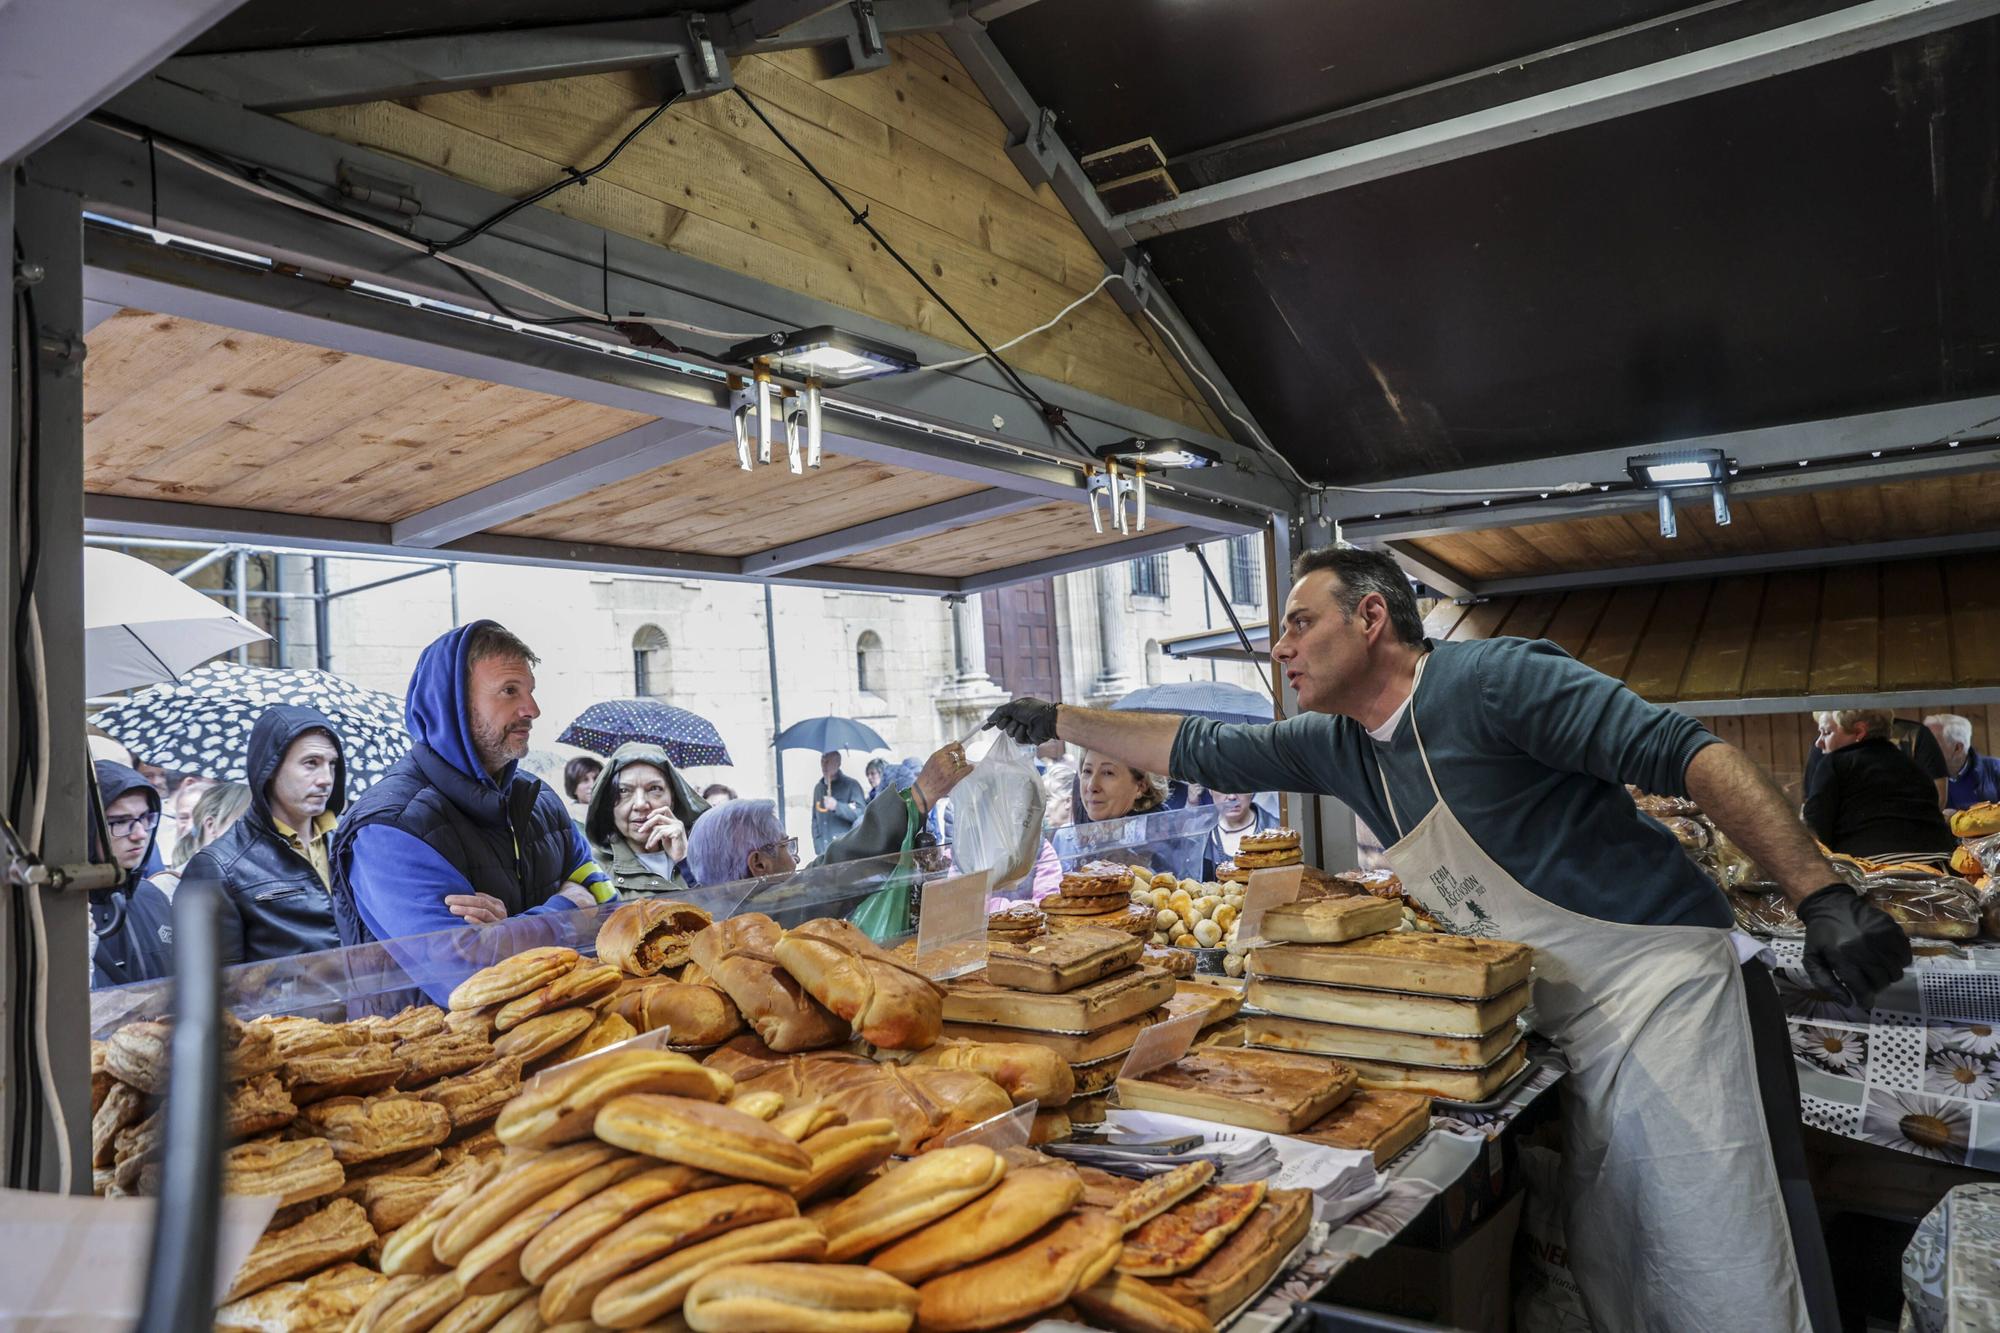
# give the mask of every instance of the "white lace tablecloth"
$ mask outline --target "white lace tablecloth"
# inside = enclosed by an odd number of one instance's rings
[[[1906,1302],[1901,1325],[1902,1333],[1971,1333],[1975,1330],[2000,1329],[2000,1182],[1957,1186],[1924,1218],[1902,1258],[1902,1283]]]

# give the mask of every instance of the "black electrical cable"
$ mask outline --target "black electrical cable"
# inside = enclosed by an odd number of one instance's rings
[[[1069,439],[1082,455],[1095,461],[1095,454],[1068,423],[1065,414],[1034,391],[971,324],[956,310],[871,222],[866,209],[857,210],[846,196],[773,122],[739,84],[733,90],[781,144],[849,214],[851,223],[859,226],[974,340],[989,361],[999,368],[1022,398],[1031,403],[1053,430]]]
[[[519,199],[447,240],[429,244],[431,253],[436,254],[455,249],[475,239],[494,226],[520,211],[572,186],[586,182],[612,164],[626,148],[682,98],[685,93],[677,92],[656,107],[618,141],[608,153],[594,165],[582,170],[565,167],[565,177]]]
[[[47,780],[34,766],[40,744],[29,632],[31,601],[37,586],[41,557],[41,508],[34,469],[41,449],[40,332],[32,285],[21,284],[16,299],[19,371],[15,381],[18,460],[12,479],[14,515],[26,514],[22,532],[26,547],[14,629],[17,699],[20,712],[12,804],[18,826],[33,781]],[[34,1189],[40,1185],[44,1092],[35,1074],[37,1037],[13,1043],[17,1089],[13,1180]],[[37,1000],[30,980],[36,972],[37,958],[29,907],[23,894],[10,895],[16,941],[15,1013],[36,1014]],[[13,271],[20,272],[27,260],[17,234],[13,239]],[[7,563],[10,568],[14,552],[8,551]]]

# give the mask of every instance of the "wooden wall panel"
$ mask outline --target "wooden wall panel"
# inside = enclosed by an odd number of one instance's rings
[[[1542,594],[1512,599],[1514,606],[1496,631],[1501,635],[1531,639],[1542,639],[1562,601],[1561,594]]]
[[[1760,576],[1716,581],[1674,697],[1700,700],[1736,697],[1741,691],[1751,646],[1757,634],[1763,601],[1764,581]]]
[[[1811,693],[1826,694],[1874,690],[1880,673],[1881,636],[1881,577],[1876,566],[1835,567],[1824,572],[1808,688]]]
[[[917,541],[890,546],[839,561],[840,566],[954,577],[967,577],[1115,541],[1115,533],[1095,534],[1087,508],[1058,501],[1005,518],[988,520]],[[1173,530],[1177,526],[1149,518],[1147,533]]]
[[[1745,696],[1759,697],[1806,693],[1810,679],[1813,639],[1819,604],[1820,574],[1809,572],[1772,575],[1767,581],[1758,635],[1746,664],[1742,689]]]
[[[1584,663],[1605,674],[1622,679],[1659,598],[1659,588],[1649,585],[1615,589],[1580,657]]]
[[[895,40],[889,69],[819,82],[807,52],[745,58],[733,66],[736,81],[989,340],[997,343],[1041,323],[1094,286],[1103,272],[1093,251],[1047,188],[1029,189],[1006,155],[1008,132],[950,57],[932,44]],[[558,211],[971,349],[962,331],[857,228],[737,98],[725,95],[675,107],[587,187],[561,192],[548,205]],[[290,119],[318,132],[415,161],[501,193],[519,194],[558,178],[565,167],[597,158],[653,104],[644,76],[631,72],[292,114]],[[1052,329],[1008,353],[1018,367],[1217,433],[1222,431],[1184,374],[1144,331],[1101,293]],[[762,332],[767,322],[747,315],[745,332]]]
[[[1911,561],[1882,566],[1880,665],[1878,687],[1884,691],[1944,688],[1952,684],[1950,607],[1947,600],[1942,567],[1935,561]]]
[[[1955,681],[1988,683],[2000,679],[2000,557],[1986,555],[1945,561],[1947,587],[1952,609],[1952,668]]]
[[[1446,600],[1438,603],[1425,617],[1424,628],[1425,636],[1439,642],[1447,640],[1470,612],[1472,604]]]
[[[1574,591],[1565,597],[1544,631],[1544,637],[1560,646],[1573,657],[1582,658],[1584,650],[1610,600],[1610,594],[1602,589]]]
[[[1711,585],[1703,581],[1664,586],[1622,678],[1640,696],[1657,701],[1669,701],[1680,697],[1680,679],[1686,670],[1710,595]]]

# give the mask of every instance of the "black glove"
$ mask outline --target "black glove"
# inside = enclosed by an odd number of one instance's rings
[[[1844,884],[1833,884],[1814,892],[1799,904],[1796,912],[1806,925],[1803,965],[1814,986],[1836,998],[1851,996],[1854,1006],[1866,1011],[1879,991],[1902,974],[1913,958],[1907,936],[1887,914]]]
[[[1057,721],[1058,707],[1055,703],[1035,698],[1020,698],[1000,706],[991,713],[981,729],[997,728],[1018,743],[1035,746],[1057,739]]]

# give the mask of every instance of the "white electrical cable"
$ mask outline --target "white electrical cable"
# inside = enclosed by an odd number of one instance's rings
[[[1028,339],[1052,328],[1103,290],[1119,274],[1107,272],[1092,289],[1072,302],[1044,323],[993,347],[994,353],[1003,352]],[[951,369],[988,359],[987,353],[982,352],[952,360],[921,365],[916,368],[918,372]]]
[[[27,890],[28,905],[35,941],[35,1010],[37,1066],[56,1142],[59,1168],[59,1192],[66,1195],[71,1191],[74,1169],[67,1121],[49,1053],[48,945],[43,898],[48,889],[33,886]],[[30,850],[40,855],[49,786],[47,773],[52,746],[50,737],[45,648],[39,616],[38,598],[31,597],[28,604],[28,633],[37,722],[37,749],[34,793],[25,837]]]
[[[312,215],[356,229],[406,249],[421,253],[461,270],[490,279],[559,309],[593,321],[638,323],[732,341],[744,341],[764,334],[719,330],[674,319],[633,315],[619,320],[605,311],[593,310],[529,285],[497,270],[432,249],[421,241],[295,196],[257,184],[172,145],[154,139],[156,150],[215,178],[247,192]],[[136,139],[142,137],[123,130],[119,131]]]

